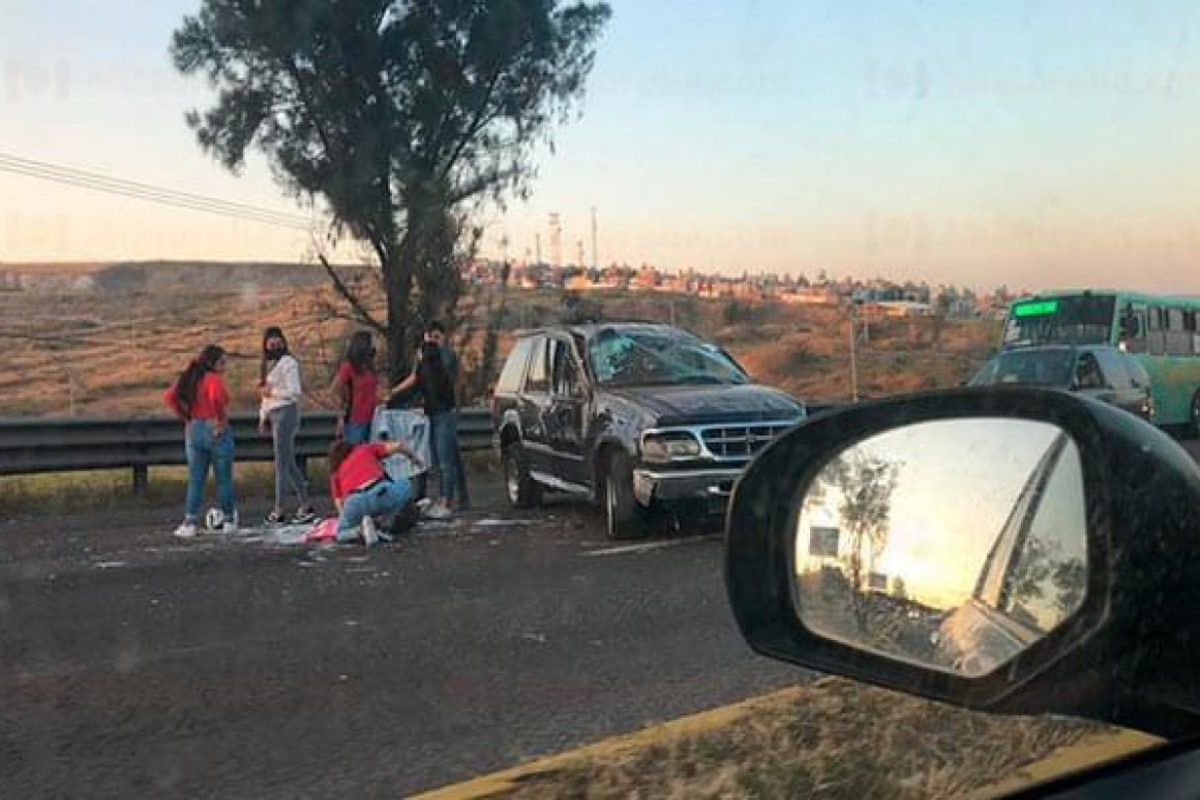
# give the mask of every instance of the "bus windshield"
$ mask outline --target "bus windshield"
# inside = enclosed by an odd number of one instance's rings
[[[1092,295],[1088,294],[1033,298],[1016,302],[1012,306],[1005,326],[1003,347],[1007,348],[1049,344],[1109,344],[1112,336],[1115,305],[1115,295]]]

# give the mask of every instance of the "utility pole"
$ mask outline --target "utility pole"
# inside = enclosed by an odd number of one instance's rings
[[[856,350],[857,349],[856,312],[858,305],[854,300],[851,300],[849,316],[850,330],[850,363],[851,375],[852,403],[856,403],[859,401],[858,388],[858,380]]]
[[[536,254],[535,261],[535,265],[540,266],[542,261],[540,233],[535,233],[535,250]]]
[[[558,267],[562,267],[562,226],[560,214],[556,212],[549,213],[549,225],[551,237],[551,253],[552,265]]]
[[[595,270],[598,268],[598,228],[597,209],[593,206],[591,210],[592,258],[592,269]]]

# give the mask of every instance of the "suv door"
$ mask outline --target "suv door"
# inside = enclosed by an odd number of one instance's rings
[[[584,443],[586,439],[588,419],[587,408],[587,390],[582,368],[572,343],[566,338],[555,337],[547,340],[547,353],[550,377],[550,396],[542,419],[550,449],[554,476],[570,483],[586,485],[585,452]]]
[[[533,337],[531,356],[520,398],[519,411],[522,433],[522,443],[526,452],[527,464],[531,471],[547,471],[551,466],[549,435],[544,424],[545,413],[550,401],[550,379],[548,361],[548,337],[543,334]]]
[[[1111,403],[1138,416],[1144,416],[1145,397],[1144,392],[1138,389],[1130,373],[1128,366],[1129,357],[1115,351],[1097,351],[1095,354],[1111,392]]]

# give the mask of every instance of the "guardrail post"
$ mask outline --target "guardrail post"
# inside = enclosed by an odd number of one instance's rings
[[[133,493],[136,498],[143,498],[146,496],[148,488],[148,465],[144,464],[137,464],[132,467],[132,477]]]

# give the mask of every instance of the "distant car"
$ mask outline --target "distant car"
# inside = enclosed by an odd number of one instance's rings
[[[1149,374],[1134,356],[1110,346],[1062,346],[1033,347],[1009,350],[992,358],[969,382],[969,386],[991,386],[1014,385],[1050,387],[1079,393],[1110,403],[1153,423],[1156,417]]]
[[[780,390],[754,385],[742,367],[726,351],[687,332],[665,324],[616,322],[555,326],[526,333],[517,340],[502,371],[492,401],[492,429],[503,460],[508,498],[515,508],[537,504],[543,490],[564,492],[602,502],[609,536],[617,539],[638,534],[646,510],[659,505],[698,500],[722,512],[734,483],[755,453],[807,416],[804,404]]]

